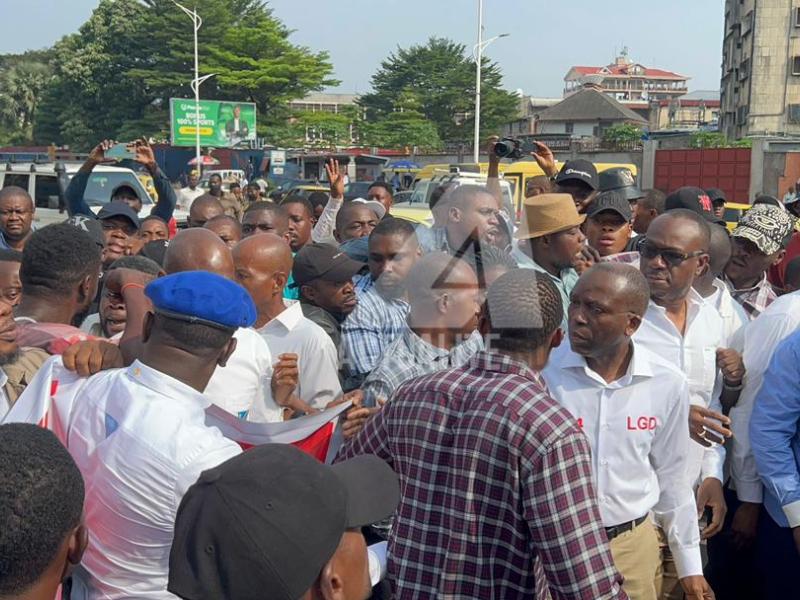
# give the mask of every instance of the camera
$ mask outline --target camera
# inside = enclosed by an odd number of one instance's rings
[[[523,157],[522,147],[522,143],[520,140],[513,138],[503,138],[495,143],[494,150],[495,155],[500,158],[508,158],[513,160],[517,160]]]

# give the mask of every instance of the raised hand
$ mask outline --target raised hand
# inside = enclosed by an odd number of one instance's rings
[[[331,158],[326,162],[325,167],[330,187],[330,194],[332,198],[339,199],[344,199],[344,174],[340,169],[338,161]]]

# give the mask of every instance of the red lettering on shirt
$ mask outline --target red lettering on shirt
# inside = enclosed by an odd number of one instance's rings
[[[655,430],[657,426],[657,421],[656,417],[649,416],[640,416],[634,419],[633,417],[629,416],[627,418],[627,430],[631,431],[644,430]]]

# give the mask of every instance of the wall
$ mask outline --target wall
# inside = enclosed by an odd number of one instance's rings
[[[566,128],[566,122],[560,121],[539,121],[538,125],[539,133],[546,134],[563,134],[567,133]],[[576,137],[593,136],[595,127],[599,127],[597,122],[574,122],[572,135]]]
[[[725,149],[687,149],[657,150],[655,158],[655,173],[653,186],[667,193],[684,186],[695,186],[707,189],[712,187],[722,189],[729,201],[747,202],[750,194],[751,168],[751,149],[727,148]]]

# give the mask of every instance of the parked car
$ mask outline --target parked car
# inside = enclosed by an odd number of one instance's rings
[[[4,169],[0,169],[0,189],[9,186],[17,186],[27,190],[34,200],[36,210],[33,220],[37,227],[64,221],[68,216],[65,206],[60,209],[58,176],[55,163],[7,163]],[[110,165],[97,165],[89,178],[84,198],[95,213],[111,200],[111,192],[121,184],[131,185],[142,199],[142,208],[139,214],[140,218],[149,216],[154,204],[154,199],[148,192],[139,175],[130,168]],[[64,175],[68,182],[80,168],[81,163],[61,163],[64,168]],[[180,226],[187,222],[188,212],[175,209],[174,217]]]
[[[329,193],[329,188],[324,186],[311,183],[304,183],[300,184],[296,184],[286,189],[284,194],[284,198],[290,196],[299,196],[307,199],[309,195],[315,192]]]

